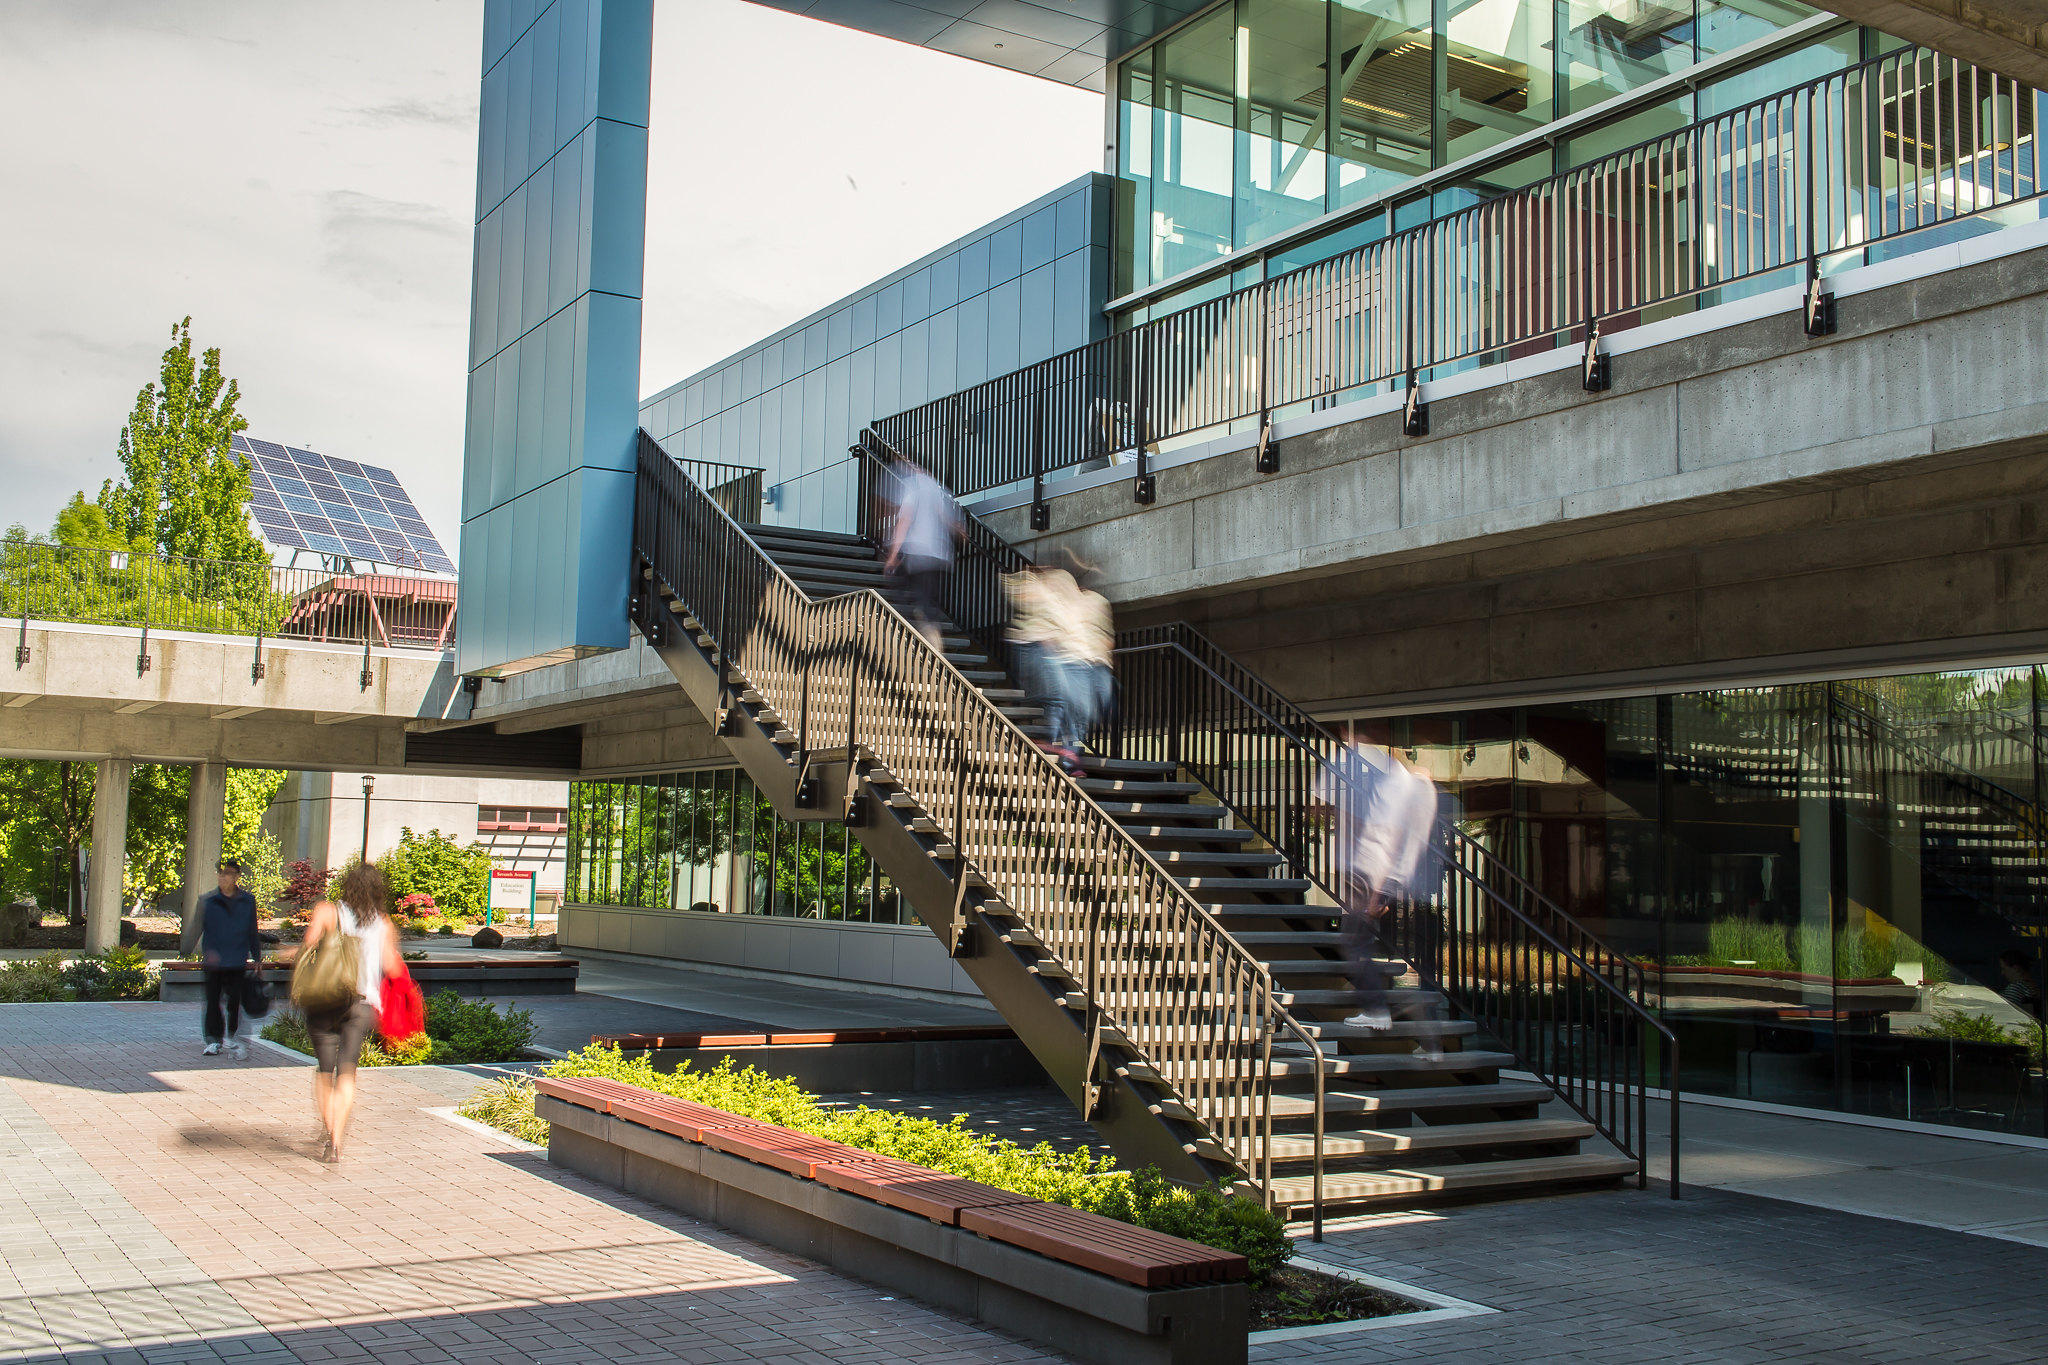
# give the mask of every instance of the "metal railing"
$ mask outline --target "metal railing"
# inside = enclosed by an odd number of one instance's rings
[[[1323,261],[1128,330],[873,424],[877,433],[964,494],[1033,481],[1039,503],[1046,474],[1135,452],[1137,500],[1153,497],[1146,459],[1158,443],[1260,417],[1260,468],[1270,469],[1264,429],[1277,409],[1314,407],[1404,384],[1409,391],[1440,367],[1498,362],[1581,341],[1587,388],[1607,386],[1599,337],[1729,286],[1803,268],[1808,334],[1832,331],[1832,302],[1819,283],[1826,258],[2031,198],[2042,188],[2034,90],[1955,59],[1916,47],[1888,54],[1729,111]]]
[[[997,666],[1012,673],[1006,630],[1011,616],[1005,578],[1030,568],[1029,559],[963,507],[957,510],[963,531],[957,547],[953,572],[947,577],[944,602],[949,621]],[[880,547],[888,547],[894,530],[893,475],[890,466],[899,454],[871,430],[864,430],[850,451],[857,461],[856,531]]]
[[[693,480],[719,507],[741,523],[759,523],[764,497],[764,470],[758,467],[737,465],[698,459],[678,460]]]
[[[954,850],[956,884],[972,876],[1019,919],[1088,996],[1089,1057],[1103,1056],[1103,1035],[1115,1029],[1183,1102],[1212,1143],[1201,1150],[1212,1162],[1244,1168],[1243,1153],[1255,1153],[1251,1174],[1271,1192],[1273,1034],[1285,1031],[1319,1059],[1321,1050],[1276,1000],[1270,974],[1212,916],[879,594],[870,590],[813,602],[651,437],[642,432],[635,518],[635,554],[712,638],[723,687],[746,687],[790,727],[797,752],[842,747],[887,772],[940,828]],[[1320,1158],[1314,1200],[1320,1228]]]
[[[1449,821],[1438,821],[1443,872],[1432,894],[1395,901],[1381,936],[1430,982],[1638,1165],[1639,1182],[1646,1182],[1649,1095],[1661,1060],[1669,1093],[1669,1155],[1673,1198],[1679,1187],[1679,1059],[1676,1035],[1650,1010],[1645,968],[1591,933]],[[1120,688],[1117,714],[1097,738],[1109,753],[1176,764],[1204,786],[1336,904],[1344,899],[1345,836],[1366,790],[1348,746],[1192,628],[1179,623],[1122,632],[1115,649]],[[1651,1055],[1652,1038],[1662,1045],[1662,1059]]]
[[[454,643],[456,581],[394,573],[343,573],[242,562],[201,560],[16,541],[0,544],[0,618],[68,623],[407,648],[445,649]]]

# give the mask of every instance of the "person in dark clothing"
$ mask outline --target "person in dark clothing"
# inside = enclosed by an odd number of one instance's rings
[[[257,979],[262,980],[262,955],[255,898],[239,885],[240,865],[232,858],[218,864],[218,889],[201,897],[201,958],[205,980],[204,1055],[220,1055],[224,1042],[237,1060],[246,1060],[248,1050],[239,1036],[242,992],[248,963],[253,965]]]

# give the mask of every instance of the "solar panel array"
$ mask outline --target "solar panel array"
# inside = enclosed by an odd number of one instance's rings
[[[266,540],[273,546],[445,574],[456,573],[455,566],[392,470],[237,435],[232,448],[250,470],[250,508]]]

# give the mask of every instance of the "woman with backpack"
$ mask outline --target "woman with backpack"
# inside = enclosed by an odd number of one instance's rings
[[[292,996],[305,1015],[318,1064],[314,1079],[315,1107],[326,1134],[325,1161],[339,1162],[355,1096],[357,1062],[365,1038],[378,1026],[382,991],[387,978],[406,976],[395,929],[389,918],[389,889],[383,873],[373,864],[359,864],[344,875],[340,905],[324,901],[312,908],[303,947],[294,963]]]

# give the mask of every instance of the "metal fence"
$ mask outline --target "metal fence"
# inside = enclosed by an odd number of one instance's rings
[[[1831,331],[1830,300],[1818,284],[1825,258],[2029,199],[2041,189],[2036,92],[2009,79],[1925,49],[1904,49],[1759,100],[1326,260],[1129,330],[873,424],[876,433],[964,494],[1044,479],[1047,473],[1135,452],[1138,500],[1151,501],[1146,454],[1160,442],[1274,412],[1416,383],[1441,366],[1502,361],[1577,341],[1585,344],[1588,388],[1605,387],[1598,337],[1745,281],[1803,268],[1808,281],[1808,331]]]
[[[454,643],[456,581],[391,573],[359,573],[277,567],[271,564],[202,560],[24,542],[0,543],[0,619],[36,620],[156,630],[269,637],[401,648],[444,649]]]

